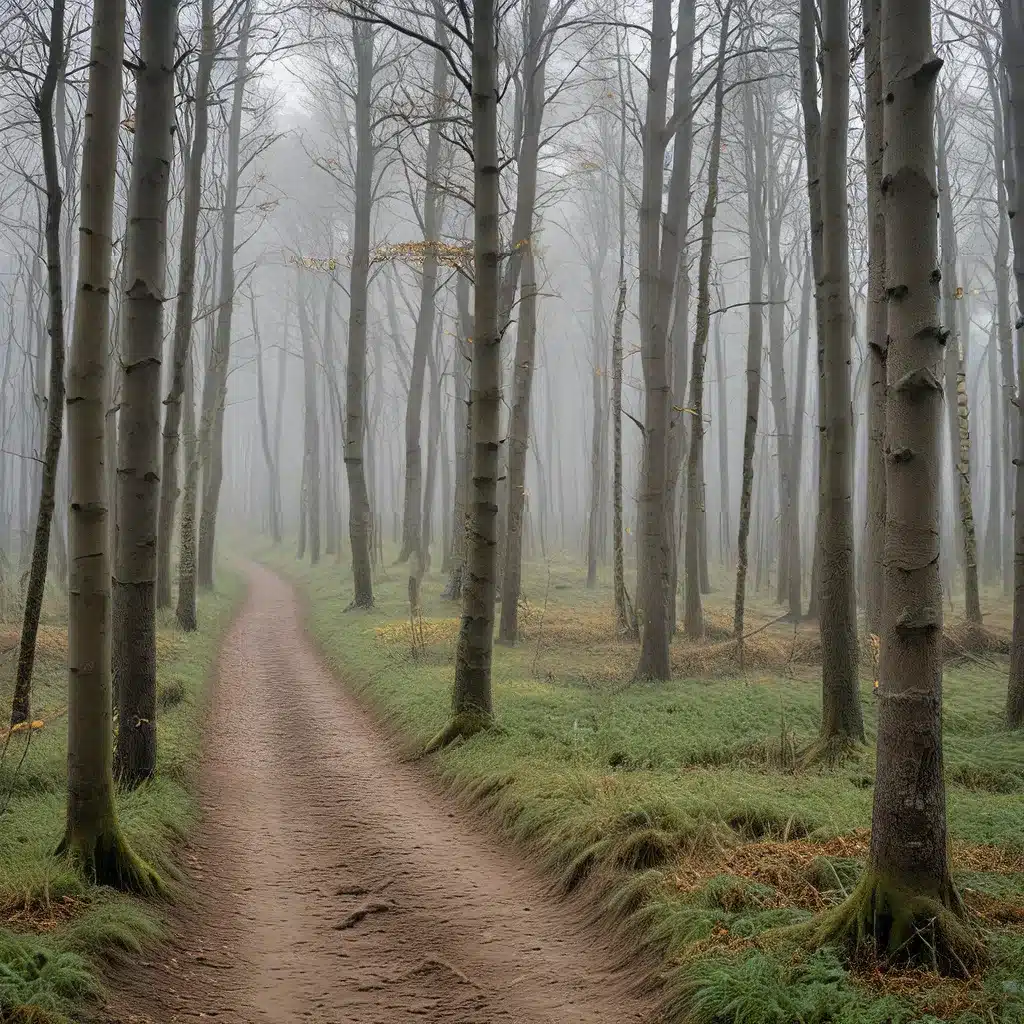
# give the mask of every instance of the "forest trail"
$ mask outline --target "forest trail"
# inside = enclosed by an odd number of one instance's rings
[[[613,957],[608,937],[584,923],[580,909],[553,899],[543,878],[440,794],[417,765],[403,764],[388,739],[323,664],[304,630],[297,598],[289,585],[264,568],[252,566],[246,603],[223,643],[209,724],[201,788],[203,819],[187,850],[196,902],[178,913],[171,944],[113,979],[111,1021],[162,1024],[210,1019],[229,1024],[404,1024],[412,1021],[467,1024],[632,1024],[648,1020],[649,1009],[628,991],[627,979],[609,967]]]

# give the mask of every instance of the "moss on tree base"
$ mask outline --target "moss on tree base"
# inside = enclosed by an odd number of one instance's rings
[[[477,712],[458,712],[448,723],[424,748],[424,754],[430,754],[436,752],[460,740],[468,740],[480,732],[490,730],[493,726],[493,717]]]
[[[56,851],[56,855],[68,857],[91,883],[145,896],[159,896],[167,894],[165,885],[156,871],[132,851],[117,824],[96,833],[81,831],[67,831]]]
[[[942,896],[914,894],[876,873],[867,871],[853,892],[843,903],[799,928],[807,945],[817,948],[831,946],[843,950],[852,959],[870,958],[897,966],[930,969],[947,976],[968,977],[978,970],[985,962],[985,950],[979,936],[967,921],[958,895],[951,884]]]

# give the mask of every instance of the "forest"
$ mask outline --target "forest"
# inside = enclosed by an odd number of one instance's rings
[[[169,1024],[213,1017],[228,1024],[1022,1024],[1024,1012],[1024,0],[525,0],[0,0],[0,1023]]]

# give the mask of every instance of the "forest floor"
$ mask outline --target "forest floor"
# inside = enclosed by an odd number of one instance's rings
[[[767,624],[781,611],[767,598],[748,601],[748,630],[765,628],[747,640],[744,670],[737,664],[726,583],[706,603],[707,638],[700,643],[673,642],[671,684],[632,683],[637,647],[615,635],[610,587],[587,592],[580,567],[555,561],[526,566],[521,641],[514,649],[496,647],[493,669],[497,728],[412,765],[410,771],[434,775],[465,808],[473,807],[545,872],[554,891],[586,902],[615,932],[616,949],[631,954],[633,977],[660,982],[669,1019],[706,1024],[935,1024],[1021,1024],[1024,1014],[1024,735],[1007,733],[1002,725],[1006,680],[1006,609],[992,607],[987,635],[975,637],[947,611],[944,720],[949,822],[956,879],[992,957],[985,975],[961,983],[924,972],[878,973],[872,966],[842,963],[832,950],[801,951],[762,940],[775,927],[801,921],[841,900],[855,883],[867,851],[871,811],[875,723],[871,641],[864,637],[862,700],[869,742],[857,757],[837,767],[802,768],[799,754],[817,736],[820,705],[820,649],[816,625]],[[313,569],[281,550],[260,556],[296,584],[305,606],[305,621],[330,668],[409,752],[418,751],[448,717],[459,607],[438,598],[444,581],[437,571],[423,581],[423,617],[410,623],[404,567],[389,567],[376,585],[374,611],[344,613],[351,595],[349,571],[328,557]],[[315,702],[310,708],[310,737],[298,760],[316,759],[321,731]]]
[[[252,567],[249,595],[222,648],[209,721],[200,794],[204,817],[186,849],[194,897],[175,914],[173,943],[112,977],[111,1021],[163,1024],[209,1018],[234,1024],[457,1022],[461,1024],[628,1024],[649,1019],[649,1008],[614,967],[611,935],[586,920],[582,905],[553,901],[545,877],[437,789],[416,764],[407,763],[358,702],[326,667],[307,636],[295,590],[268,569]]]
[[[65,822],[67,765],[67,658],[66,595],[48,591],[38,643],[31,702],[37,729],[6,733],[21,622],[0,622],[1,705],[5,725],[0,730],[0,1021],[13,1024],[54,1024],[74,1019],[103,995],[102,973],[114,962],[133,960],[162,937],[164,908],[86,885],[66,861],[54,856]],[[184,635],[175,628],[172,614],[160,614],[158,626],[158,778],[153,783],[118,798],[118,816],[132,846],[172,884],[177,873],[174,850],[196,821],[198,807],[194,795],[199,758],[204,692],[222,636],[241,597],[241,580],[225,571],[217,594],[203,595],[199,605],[199,632]]]

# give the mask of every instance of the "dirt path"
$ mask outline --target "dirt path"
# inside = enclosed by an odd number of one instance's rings
[[[321,663],[304,632],[295,595],[287,584],[265,569],[252,567],[248,599],[222,650],[201,793],[205,818],[189,849],[198,904],[182,914],[173,944],[123,977],[112,1007],[114,1021],[178,1022],[211,1019],[232,1024],[456,1022],[463,1024],[630,1024],[646,1020],[647,1009],[626,992],[626,982],[607,967],[611,957],[606,938],[583,923],[574,907],[553,902],[541,877],[457,811],[422,776],[423,766],[401,764],[380,731]]]

